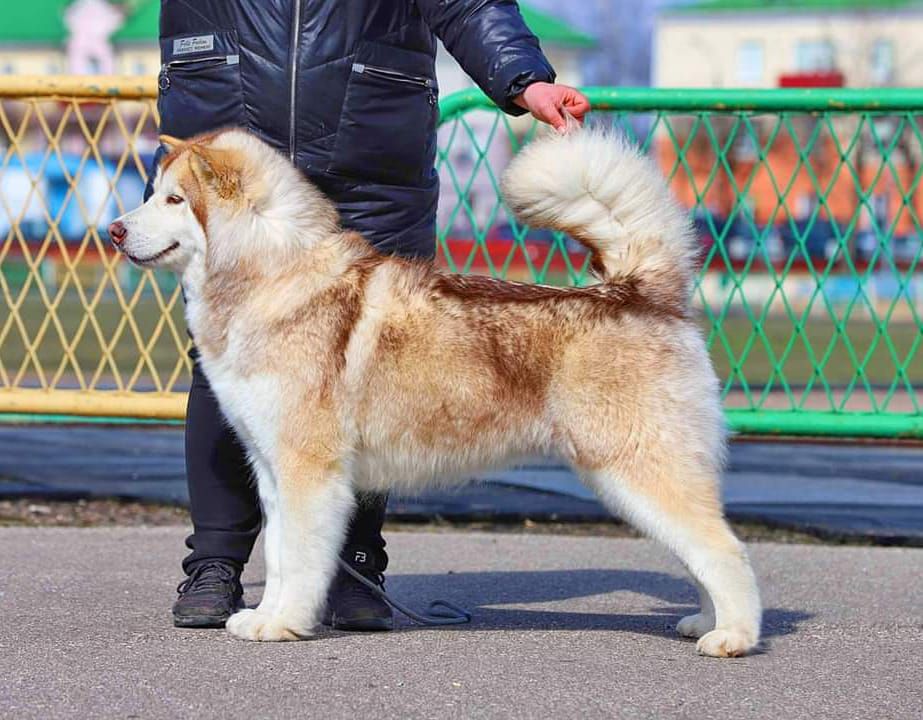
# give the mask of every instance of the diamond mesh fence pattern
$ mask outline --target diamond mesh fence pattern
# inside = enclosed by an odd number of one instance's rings
[[[154,99],[123,101],[112,98],[40,97],[0,97],[0,398],[26,389],[169,393],[183,387],[189,369],[179,287],[171,274],[140,272],[121,261],[111,249],[105,229],[115,217],[141,203],[146,174],[156,143],[157,116]]]
[[[839,424],[843,433],[861,426],[870,435],[885,416],[910,435],[919,427],[923,363],[921,359],[923,296],[920,168],[923,140],[918,109],[861,110],[795,109],[718,109],[732,104],[725,98],[709,107],[625,110],[597,110],[590,121],[628,135],[661,167],[674,192],[688,209],[701,243],[701,267],[694,298],[723,387],[723,397],[733,424],[747,425],[745,413],[764,416],[753,430],[806,433],[823,414],[830,423],[816,422],[817,433],[836,432],[837,417],[860,422]],[[590,283],[588,257],[580,246],[561,234],[535,232],[518,224],[502,203],[497,192],[499,174],[511,155],[537,132],[535,123],[482,108],[451,116],[442,128],[439,163],[444,185],[440,206],[439,257],[449,269],[554,284]]]
[[[702,267],[694,297],[722,384],[731,425],[748,431],[810,434],[921,435],[923,274],[920,270],[923,206],[921,183],[923,93],[904,93],[888,106],[858,90],[836,103],[801,92],[764,92],[755,104],[732,92],[721,95],[596,89],[590,93],[596,109],[590,122],[618,128],[651,155],[689,211],[702,246]],[[181,417],[189,366],[180,292],[173,275],[136,271],[110,251],[104,228],[117,215],[139,203],[156,140],[156,108],[151,89],[128,101],[102,89],[73,96],[34,93],[5,98],[0,87],[0,410],[169,417]],[[479,93],[464,93],[444,99],[437,165],[442,180],[436,257],[447,269],[557,285],[590,284],[589,259],[581,246],[565,236],[520,226],[499,199],[498,180],[511,155],[538,131],[530,119],[510,118],[493,109]],[[63,403],[47,400],[64,395],[77,399]],[[151,410],[152,397],[169,401]],[[99,401],[118,396],[122,404]]]

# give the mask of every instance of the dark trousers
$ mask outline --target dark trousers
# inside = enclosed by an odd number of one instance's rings
[[[184,560],[183,566],[187,574],[198,561],[217,558],[227,559],[241,566],[246,563],[261,528],[261,515],[256,483],[243,447],[223,415],[193,352],[194,367],[188,403],[185,437],[185,453],[193,532],[185,542],[192,551]],[[350,555],[359,550],[366,553],[382,572],[388,562],[381,530],[385,518],[387,495],[360,494],[357,498],[357,508],[349,529],[345,549]]]

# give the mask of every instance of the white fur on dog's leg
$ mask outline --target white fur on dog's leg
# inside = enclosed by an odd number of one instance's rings
[[[251,462],[256,473],[264,523],[263,532],[263,544],[265,563],[265,582],[263,595],[257,610],[264,613],[272,614],[277,611],[281,593],[281,573],[280,568],[281,556],[281,524],[279,508],[277,482],[267,463],[260,458],[253,458]]]
[[[700,654],[713,657],[738,657],[746,654],[755,646],[757,639],[754,634],[737,629],[722,629],[718,628],[707,633],[700,638],[697,644],[697,650]]]
[[[274,624],[300,637],[307,636],[320,621],[354,503],[354,493],[348,480],[342,476],[303,466],[297,466],[285,477],[281,477],[279,499],[281,589],[272,619]],[[262,630],[260,639],[273,639],[265,636],[268,631]]]
[[[696,646],[700,654],[716,657],[737,657],[746,654],[758,644],[761,626],[761,606],[755,578],[744,547],[728,530],[724,548],[719,551],[716,547],[704,553],[702,548],[690,554],[686,561],[690,569],[709,591],[715,610],[715,628],[701,637]]]
[[[267,517],[264,528],[264,552],[266,571],[264,590],[258,609],[262,612],[273,614],[278,611],[281,597],[282,581],[279,569],[281,551],[280,546],[280,521],[276,510],[275,516]]]
[[[266,642],[295,641],[305,639],[311,636],[310,632],[289,627],[285,620],[284,616],[262,612],[257,609],[246,609],[236,613],[229,618],[226,624],[226,629],[234,636],[245,640]]]
[[[704,587],[699,582],[695,581],[698,590],[701,612],[682,618],[677,625],[676,630],[681,636],[698,639],[715,628],[715,620],[714,609],[710,597]]]

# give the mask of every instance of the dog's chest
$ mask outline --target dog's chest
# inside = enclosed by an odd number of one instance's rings
[[[214,394],[225,417],[251,452],[257,450],[270,455],[273,451],[278,433],[281,399],[281,384],[279,378],[267,373],[241,374],[227,358],[206,359],[202,357],[202,366]]]

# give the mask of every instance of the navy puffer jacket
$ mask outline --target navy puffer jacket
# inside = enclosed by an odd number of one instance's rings
[[[522,112],[511,100],[533,81],[554,81],[554,72],[521,17],[515,0],[162,0],[160,97],[161,131],[180,138],[230,125],[245,126],[284,153],[336,202],[346,226],[356,228],[383,251],[426,256],[433,252],[438,179],[433,167],[436,152],[437,88],[435,76],[435,35],[442,39],[447,49],[485,92],[508,113]]]

